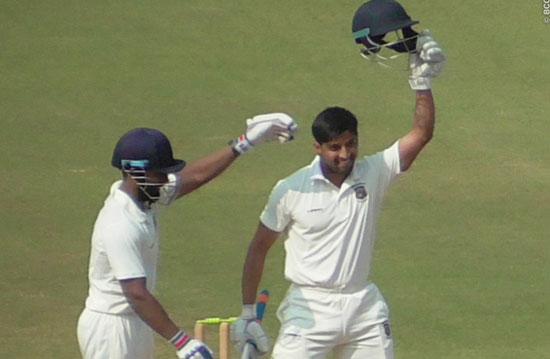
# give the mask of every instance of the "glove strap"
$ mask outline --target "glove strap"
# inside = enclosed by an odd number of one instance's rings
[[[231,145],[234,152],[239,155],[245,153],[249,151],[253,148],[253,146],[244,134],[237,139],[230,142],[230,146]]]
[[[427,90],[431,89],[431,79],[426,77],[421,77],[415,78],[409,77],[409,82],[411,89],[416,90]]]
[[[184,331],[180,329],[170,340],[171,343],[175,346],[178,351],[186,345],[191,339]]]

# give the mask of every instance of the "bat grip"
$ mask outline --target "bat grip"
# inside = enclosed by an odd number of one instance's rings
[[[263,319],[265,313],[266,307],[266,303],[257,303],[256,306],[256,316],[257,320],[261,322]]]
[[[265,312],[267,303],[269,300],[269,291],[265,289],[260,292],[260,294],[258,300],[256,304],[256,316],[257,320],[261,322],[263,319]]]

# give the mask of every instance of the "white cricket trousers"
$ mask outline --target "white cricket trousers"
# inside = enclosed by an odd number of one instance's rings
[[[349,292],[329,289],[291,285],[286,297],[281,304],[278,310],[277,315],[281,323],[281,329],[273,350],[272,357],[276,359],[323,359],[333,352],[338,359],[393,359],[393,343],[390,326],[388,306],[375,284],[371,283],[364,288]]]
[[[135,314],[115,315],[92,311],[88,309],[84,309],[78,321],[77,333],[81,354],[84,359],[152,359],[154,355],[154,342],[153,333],[150,327],[145,323]]]

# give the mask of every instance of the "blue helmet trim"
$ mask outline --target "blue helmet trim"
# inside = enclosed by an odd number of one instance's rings
[[[121,165],[123,169],[139,169],[146,170],[149,166],[149,160],[121,160]]]
[[[353,32],[354,39],[357,40],[361,39],[362,38],[368,37],[370,33],[370,28],[366,28]]]

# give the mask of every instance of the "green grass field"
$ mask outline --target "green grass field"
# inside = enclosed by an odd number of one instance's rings
[[[382,149],[411,128],[414,98],[403,74],[363,63],[351,37],[351,16],[362,1],[254,1],[176,0],[150,1],[2,1],[0,16],[0,161],[2,168],[0,220],[2,224],[0,259],[0,358],[78,358],[75,326],[87,292],[87,265],[92,224],[117,173],[109,164],[113,146],[121,134],[136,126],[158,127],[171,137],[176,155],[191,161],[218,149],[242,132],[245,118],[262,112],[285,111],[297,117],[302,130],[295,142],[284,146],[268,145],[239,160],[225,175],[176,204],[163,218],[163,239],[158,296],[173,318],[190,331],[195,319],[210,316],[232,316],[240,312],[240,276],[246,248],[257,224],[259,214],[274,183],[312,160],[311,119],[330,104],[347,107],[360,118],[361,153],[366,154]],[[436,136],[409,173],[390,191],[381,219],[372,275],[391,306],[397,358],[550,358],[550,165],[549,134],[550,24],[544,24],[542,1],[402,1],[410,14],[432,30],[446,50],[450,61],[434,89],[438,113]],[[270,253],[263,283],[273,294],[264,325],[274,339],[279,328],[274,313],[288,286],[283,277],[283,249],[279,243]],[[158,339],[157,358],[175,358],[173,349]]]

